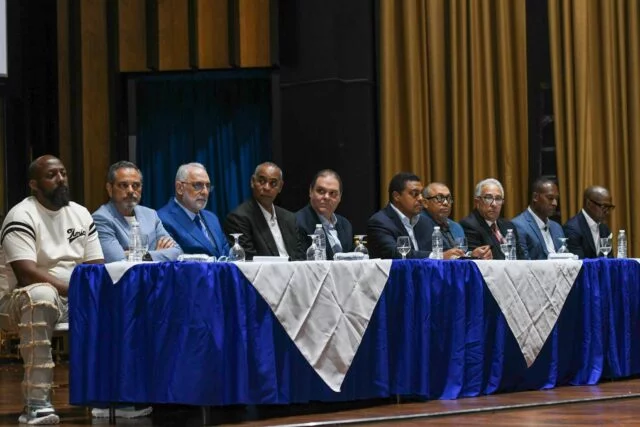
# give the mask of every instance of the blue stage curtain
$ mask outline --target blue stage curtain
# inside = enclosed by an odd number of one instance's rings
[[[207,207],[223,220],[226,215],[250,195],[250,177],[256,165],[271,158],[271,85],[269,71],[258,70],[144,77],[137,80],[137,163],[144,176],[143,204],[156,209],[162,207],[174,194],[175,175],[178,165],[194,161],[202,163],[207,169],[214,188]]]

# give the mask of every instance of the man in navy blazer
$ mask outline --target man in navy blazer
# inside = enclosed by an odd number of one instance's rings
[[[444,257],[447,258],[447,251],[458,247],[456,240],[462,238],[466,237],[462,226],[449,218],[452,209],[453,197],[448,187],[443,183],[433,182],[424,187],[422,194],[423,198],[423,208],[421,221],[424,221],[427,225],[427,233],[431,235],[435,226],[439,226],[443,235],[443,243]],[[487,257],[490,252],[490,247],[486,245],[475,248],[472,252],[471,256],[482,259]]]
[[[135,219],[139,224],[142,234],[147,236],[149,251],[144,255],[143,260],[166,261],[174,261],[183,251],[173,240],[164,227],[155,210],[138,205],[141,196],[142,186],[142,174],[135,164],[125,161],[120,161],[111,166],[108,173],[106,186],[110,201],[99,208],[92,214],[97,229],[105,260],[106,263],[125,260],[128,252],[130,225]]]
[[[599,243],[597,240],[601,237],[610,237],[611,231],[604,222],[609,212],[615,208],[612,202],[611,196],[608,190],[601,186],[590,186],[583,192],[583,209],[576,215],[568,220],[563,226],[565,235],[568,239],[568,247],[571,253],[578,255],[579,259],[590,258],[595,258],[599,256]],[[608,257],[613,256],[612,251]]]
[[[403,172],[395,175],[390,182],[388,190],[389,196],[389,204],[368,219],[368,249],[371,258],[402,258],[397,249],[397,239],[401,236],[410,236],[412,250],[407,254],[407,258],[427,258],[431,251],[431,235],[427,221],[423,220],[420,214],[423,208],[422,203],[422,193],[423,187],[419,177],[411,173]],[[453,258],[465,255],[460,249],[453,249],[443,254],[445,258]]]
[[[520,244],[515,226],[509,221],[500,217],[501,212],[504,201],[504,190],[502,184],[494,178],[489,178],[479,182],[476,186],[474,193],[474,199],[475,209],[466,217],[460,221],[468,240],[469,250],[485,245],[491,246],[491,259],[505,260],[505,257],[500,248],[501,242],[506,238],[508,230],[512,228],[516,242],[516,259],[527,259],[523,249]]]
[[[544,260],[548,258],[549,253],[554,253],[563,245],[559,239],[564,237],[564,233],[560,224],[550,219],[556,212],[559,196],[558,186],[552,181],[545,178],[540,178],[533,183],[532,190],[532,196],[530,206],[512,220],[518,232],[520,241],[524,248],[526,257],[532,260]]]
[[[165,228],[186,254],[204,254],[217,257],[229,255],[229,244],[223,233],[219,220],[215,214],[204,209],[208,201],[211,185],[208,174],[204,166],[199,163],[188,163],[180,166],[177,171],[175,181],[175,197],[159,210],[158,214]]]
[[[353,233],[351,223],[344,217],[335,213],[342,197],[342,182],[338,173],[330,169],[325,169],[318,172],[314,177],[309,188],[309,203],[295,214],[300,236],[300,240],[305,248],[311,245],[311,238],[307,235],[314,234],[317,224],[321,224],[326,237],[326,259],[331,260],[336,252],[351,252],[353,248]]]

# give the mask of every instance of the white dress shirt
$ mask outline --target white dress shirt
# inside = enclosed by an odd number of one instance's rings
[[[270,213],[261,206],[260,203],[257,203],[268,225],[277,247],[279,255],[284,257],[288,257],[289,255],[287,252],[284,242],[281,231],[278,224],[277,219],[275,207],[272,205],[273,214]]]
[[[406,216],[392,204],[390,204],[399,217],[409,236],[413,244],[414,250],[419,251],[420,249],[417,242],[413,229],[419,220],[421,215],[415,215],[411,220]]]
[[[528,206],[528,210],[535,220],[537,225],[539,228],[544,240],[548,253],[554,253],[556,252],[552,236],[551,237],[550,229],[548,223],[539,218],[535,212]]]
[[[599,224],[594,221],[588,214],[583,208],[582,212],[591,231],[592,236],[595,246],[597,255],[600,251],[600,245],[599,238],[600,240]]]

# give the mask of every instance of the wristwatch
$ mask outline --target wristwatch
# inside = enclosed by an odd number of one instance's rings
[[[152,261],[152,258],[149,252],[145,252],[143,256],[142,257],[142,261]]]

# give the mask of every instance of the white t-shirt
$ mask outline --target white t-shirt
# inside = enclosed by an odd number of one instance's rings
[[[57,211],[50,211],[40,204],[34,196],[26,198],[11,209],[5,218],[0,236],[0,246],[4,249],[7,279],[6,283],[0,282],[0,296],[13,290],[16,286],[17,280],[9,264],[18,260],[30,260],[36,262],[38,268],[67,283],[75,266],[84,262],[104,258],[93,219],[86,208],[73,202]]]

